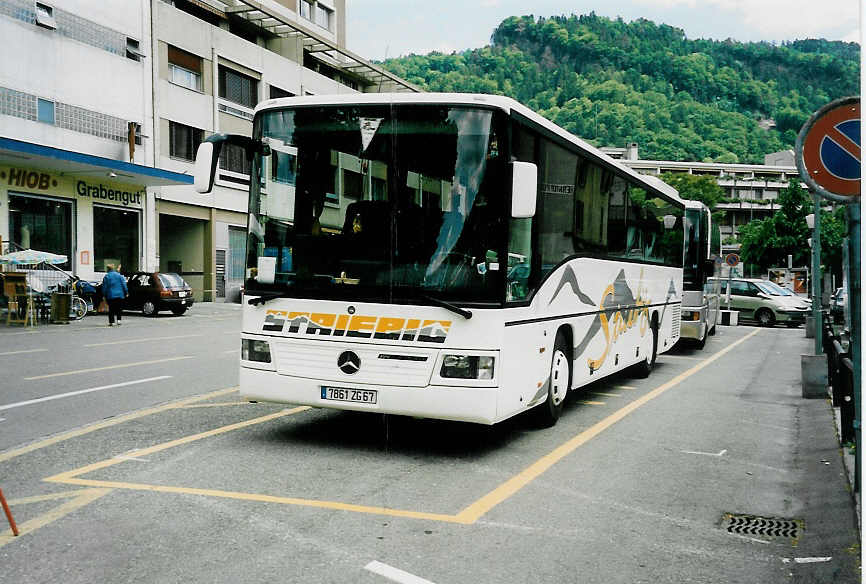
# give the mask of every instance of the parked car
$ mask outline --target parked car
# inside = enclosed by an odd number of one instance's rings
[[[740,319],[749,319],[757,321],[761,326],[772,326],[777,323],[782,323],[789,327],[796,327],[805,322],[805,318],[810,312],[810,308],[797,297],[786,296],[775,290],[773,286],[769,286],[770,282],[758,279],[734,278],[730,280],[730,309],[738,311]],[[724,310],[728,307],[728,279],[721,279],[722,300],[721,305]]]
[[[145,272],[135,272],[128,277],[127,283],[129,295],[126,302],[125,310],[141,310],[145,316],[154,316],[160,311],[169,310],[176,315],[183,315],[193,304],[192,291],[188,283],[178,274],[169,272],[164,273],[160,272],[149,273]]]
[[[844,322],[846,306],[847,306],[847,289],[840,287],[831,295],[830,302],[830,314],[834,322],[838,324]]]

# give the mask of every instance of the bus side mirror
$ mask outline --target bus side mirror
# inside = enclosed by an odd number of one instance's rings
[[[208,139],[200,144],[197,150],[194,169],[194,184],[195,190],[199,193],[205,194],[211,192],[214,183],[215,173],[219,157],[222,144],[222,140],[218,141],[211,141]]]
[[[538,175],[537,166],[532,163],[516,161],[510,163],[512,174],[512,203],[511,214],[512,218],[530,218],[534,216],[536,211],[537,185]]]

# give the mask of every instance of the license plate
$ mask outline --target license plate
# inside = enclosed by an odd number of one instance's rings
[[[377,391],[373,390],[363,390],[347,388],[321,386],[321,399],[325,400],[375,404],[377,403]]]
[[[178,293],[179,297],[183,298],[186,297],[187,293],[188,292],[182,291]]]

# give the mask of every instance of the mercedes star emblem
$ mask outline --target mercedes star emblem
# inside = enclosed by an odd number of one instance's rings
[[[338,356],[337,363],[338,368],[345,374],[355,374],[360,368],[361,361],[358,355],[351,351],[344,351]]]

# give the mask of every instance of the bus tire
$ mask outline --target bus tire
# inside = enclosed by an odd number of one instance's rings
[[[535,408],[535,415],[539,424],[544,427],[550,427],[556,424],[562,413],[565,400],[571,384],[572,374],[571,350],[564,334],[558,333],[555,342],[552,356],[548,381],[548,393],[546,401]]]
[[[715,336],[716,332],[717,332],[716,325],[715,323],[710,330],[708,332],[708,336]]]
[[[709,331],[707,331],[704,336],[700,339],[696,341],[696,346],[699,350],[703,350],[705,346],[707,341],[707,337],[709,336]]]
[[[652,336],[652,350],[646,354],[645,358],[634,366],[632,369],[634,376],[638,378],[647,378],[651,374],[656,360],[658,343],[658,324],[657,319],[654,315],[650,329]]]

